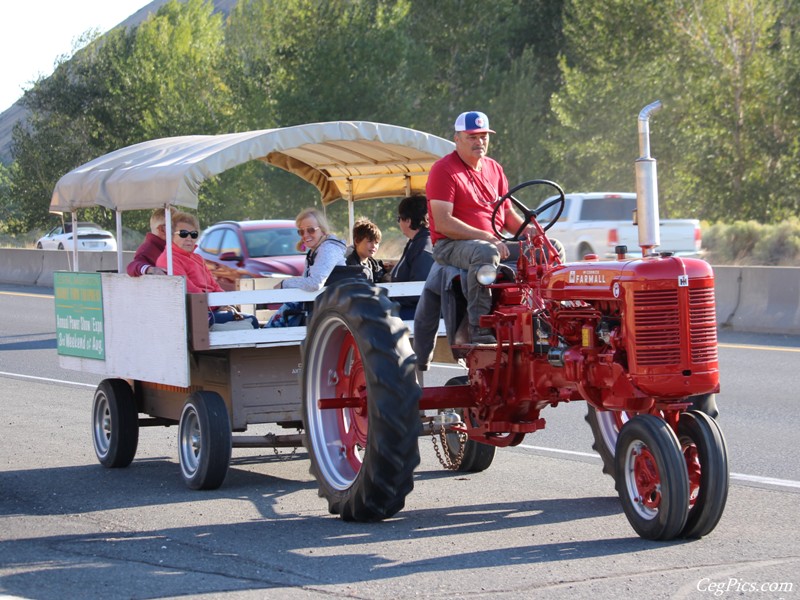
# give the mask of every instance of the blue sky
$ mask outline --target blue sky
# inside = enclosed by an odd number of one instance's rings
[[[72,55],[76,43],[85,32],[91,30],[107,31],[150,2],[150,0],[72,0],[66,1],[42,0],[0,0],[0,10],[2,14],[0,21],[0,54],[3,58],[0,69],[0,112],[10,107],[39,76],[52,74],[58,56]]]

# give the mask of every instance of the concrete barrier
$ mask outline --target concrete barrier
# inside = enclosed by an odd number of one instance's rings
[[[32,285],[42,287],[53,287],[53,273],[57,271],[72,270],[73,258],[72,253],[67,251],[14,249],[0,249],[0,282],[23,285]],[[117,252],[82,252],[79,256],[79,266],[81,271],[89,272],[104,271],[117,271]],[[134,252],[123,252],[123,268],[133,259]]]
[[[770,333],[800,334],[800,268],[792,267],[761,267],[759,268],[743,268],[740,287],[741,300],[730,321],[729,325],[733,330]]]
[[[714,266],[717,321],[718,326],[738,331],[800,335],[800,267],[768,267]],[[53,272],[60,270],[71,270],[72,254],[68,252],[15,249],[0,249],[0,282],[53,288]],[[80,270],[88,272],[101,271],[117,271],[117,255],[113,252],[85,252],[80,254],[79,261]],[[132,260],[134,252],[123,252],[123,268]]]

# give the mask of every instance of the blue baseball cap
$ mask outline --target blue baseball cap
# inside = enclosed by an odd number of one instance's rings
[[[470,111],[459,114],[455,122],[455,132],[478,133],[490,133],[494,134],[496,132],[489,128],[489,120],[485,113],[477,111]]]

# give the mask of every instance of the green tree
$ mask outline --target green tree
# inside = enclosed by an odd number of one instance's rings
[[[222,17],[213,13],[213,4],[199,0],[182,3],[172,0],[137,28],[128,30],[120,28],[90,43],[71,58],[60,63],[52,76],[38,81],[23,99],[31,114],[27,123],[15,128],[13,154],[17,167],[12,176],[12,188],[26,227],[47,224],[49,199],[57,179],[76,166],[117,148],[157,137],[226,131],[231,112],[230,95],[220,75],[223,45]],[[112,216],[101,213],[88,216],[110,225]],[[146,229],[146,214],[132,224]]]
[[[795,42],[798,9],[794,4],[777,0],[674,0],[658,3],[642,3],[631,0],[615,0],[601,3],[571,0],[565,13],[566,50],[561,63],[565,86],[552,98],[559,124],[549,148],[555,164],[562,164],[567,187],[590,189],[633,189],[633,158],[638,155],[635,118],[641,107],[659,98],[666,108],[654,118],[651,128],[652,153],[659,161],[660,195],[665,216],[697,217],[711,220],[749,218],[767,222],[781,219],[798,211],[797,146],[797,80],[798,48]]]

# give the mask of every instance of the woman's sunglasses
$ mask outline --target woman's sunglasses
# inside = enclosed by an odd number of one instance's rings
[[[303,236],[305,234],[304,233],[308,235],[313,235],[316,231],[320,229],[320,227],[316,226],[318,227],[308,227],[304,229],[300,228],[296,229],[299,236]]]
[[[197,239],[199,234],[197,230],[189,231],[185,230],[181,230],[177,232],[176,233],[176,234],[185,239],[185,238],[190,237],[193,239]]]

